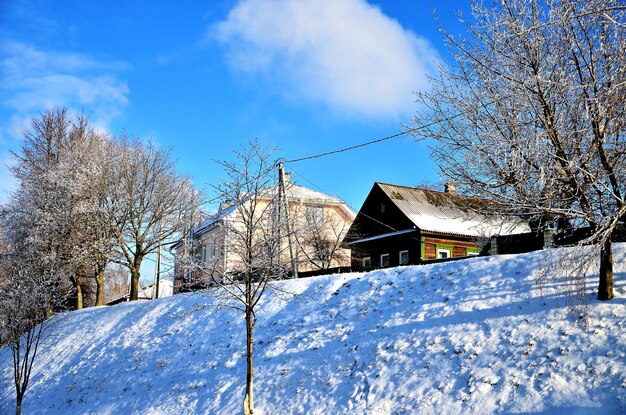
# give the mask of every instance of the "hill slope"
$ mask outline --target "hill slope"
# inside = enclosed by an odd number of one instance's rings
[[[594,299],[595,277],[588,278],[587,294],[590,319],[588,327],[573,323],[569,308],[573,284],[558,278],[558,272],[538,285],[548,254],[541,252],[512,256],[491,257],[424,266],[394,268],[363,274],[347,274],[281,282],[280,287],[289,294],[270,293],[260,313],[255,335],[256,359],[255,395],[259,414],[343,414],[590,413],[626,413],[626,284],[624,273],[625,246],[616,246],[616,299],[602,304]],[[193,293],[153,301],[84,310],[55,316],[36,365],[23,407],[25,414],[240,414],[245,374],[243,316],[232,309],[213,307],[217,301],[211,293]],[[14,411],[9,351],[0,350],[0,414]]]

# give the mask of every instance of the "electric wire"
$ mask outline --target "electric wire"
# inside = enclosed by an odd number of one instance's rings
[[[412,128],[400,132],[396,134],[380,138],[374,140],[344,148],[313,155],[290,160],[284,160],[285,163],[293,163],[302,161],[312,159],[318,158],[330,155],[344,152],[371,145],[377,143],[405,136],[417,130],[416,128]]]
[[[375,218],[368,215],[361,211],[360,212],[356,210],[350,205],[339,197],[336,197],[341,201],[350,207],[353,211],[357,212],[361,215],[368,219],[381,225],[389,229],[393,232],[398,232],[399,230],[394,228],[394,227]],[[297,177],[302,179],[312,186],[324,194],[328,194],[329,193],[322,188],[306,178],[301,173],[297,172],[290,165],[290,169],[293,175],[294,172]],[[411,239],[420,242],[422,241],[412,236]]]
[[[293,166],[290,165],[290,172],[303,180],[318,190],[322,193],[327,195],[331,194],[328,192],[305,177],[300,173],[293,169]],[[351,205],[340,197],[336,195],[331,195],[334,197],[339,200],[346,205],[352,210],[357,213],[357,210]]]
[[[464,116],[461,112],[441,119],[438,119],[426,124],[421,125],[417,127],[409,128],[392,135],[380,138],[366,142],[343,148],[309,156],[288,160],[283,160],[284,163],[293,163],[322,157],[349,151],[382,142],[406,136],[438,124],[452,120]]]

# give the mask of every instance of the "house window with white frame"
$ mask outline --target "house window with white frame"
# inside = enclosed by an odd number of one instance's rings
[[[399,252],[399,265],[408,265],[409,263],[409,252],[408,250],[404,250]]]
[[[364,269],[368,269],[371,268],[371,257],[367,256],[362,258],[362,266]]]
[[[205,263],[207,258],[206,255],[206,245],[203,244],[201,248],[201,262],[204,263]]]
[[[211,259],[214,259],[216,256],[217,247],[216,249],[216,243],[217,242],[213,241],[211,247],[210,255]]]
[[[387,253],[380,255],[380,267],[384,268],[385,267],[389,267],[389,254]]]
[[[437,248],[437,258],[449,258],[451,255],[451,250],[447,248]]]
[[[324,221],[324,207],[320,205],[307,205],[305,209],[305,215],[308,225],[322,224]]]

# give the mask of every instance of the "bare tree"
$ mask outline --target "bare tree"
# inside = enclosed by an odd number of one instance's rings
[[[340,216],[335,212],[324,212],[324,206],[319,206],[313,211],[322,213],[299,212],[295,215],[293,228],[294,237],[298,246],[298,260],[300,264],[306,263],[314,269],[327,269],[350,261],[350,250],[345,248],[343,242],[351,223]]]
[[[12,358],[13,378],[16,396],[16,415],[20,415],[23,400],[29,383],[34,363],[47,329],[47,320],[48,310],[56,305],[50,302],[60,299],[49,296],[50,291],[57,282],[58,276],[51,274],[42,274],[21,259],[15,260],[9,275],[5,277],[0,287],[0,347],[6,346],[11,350]]]
[[[446,177],[457,184],[461,192],[493,200],[499,213],[525,215],[535,228],[555,227],[559,230],[588,225],[594,233],[583,243],[596,243],[601,252],[598,298],[606,301],[613,297],[611,238],[616,227],[623,222],[626,209],[623,192],[626,182],[624,129],[626,124],[626,53],[626,7],[618,0],[561,1],[541,0],[505,0],[489,2],[473,2],[473,19],[466,23],[467,35],[465,39],[446,34],[446,40],[455,64],[442,68],[441,76],[433,80],[431,91],[418,94],[418,101],[426,107],[414,118],[415,135],[435,139],[434,155]]]
[[[123,220],[117,223],[118,229],[117,235],[119,248],[119,255],[115,261],[129,268],[131,274],[130,293],[130,300],[137,300],[139,290],[140,268],[146,256],[157,251],[158,247],[179,238],[186,224],[193,221],[191,217],[197,210],[199,195],[193,188],[189,179],[182,178],[176,173],[174,165],[169,159],[169,152],[159,148],[152,143],[143,144],[137,140],[131,141],[122,140],[124,156],[119,160],[119,173],[118,178],[122,199],[120,203]]]
[[[223,161],[217,162],[225,169],[226,177],[217,185],[213,186],[218,198],[235,209],[234,213],[224,220],[223,224],[226,237],[226,252],[221,253],[223,257],[228,259],[226,268],[218,267],[213,264],[205,264],[197,260],[193,263],[194,271],[207,275],[212,285],[217,285],[218,295],[223,297],[223,303],[240,311],[245,315],[246,337],[246,386],[243,406],[244,414],[252,414],[254,410],[254,395],[253,390],[254,368],[253,364],[254,350],[253,334],[257,319],[256,309],[270,285],[270,281],[284,278],[287,274],[289,258],[282,240],[286,235],[277,213],[279,207],[277,186],[273,185],[275,164],[271,159],[273,150],[260,144],[256,141],[251,141],[239,151],[234,151],[234,161]]]

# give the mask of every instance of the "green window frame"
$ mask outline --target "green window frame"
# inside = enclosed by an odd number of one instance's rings
[[[453,245],[445,244],[435,244],[435,248],[436,258],[439,259],[439,250],[445,250],[449,251],[450,254],[449,257],[453,257],[453,251],[454,247]]]

